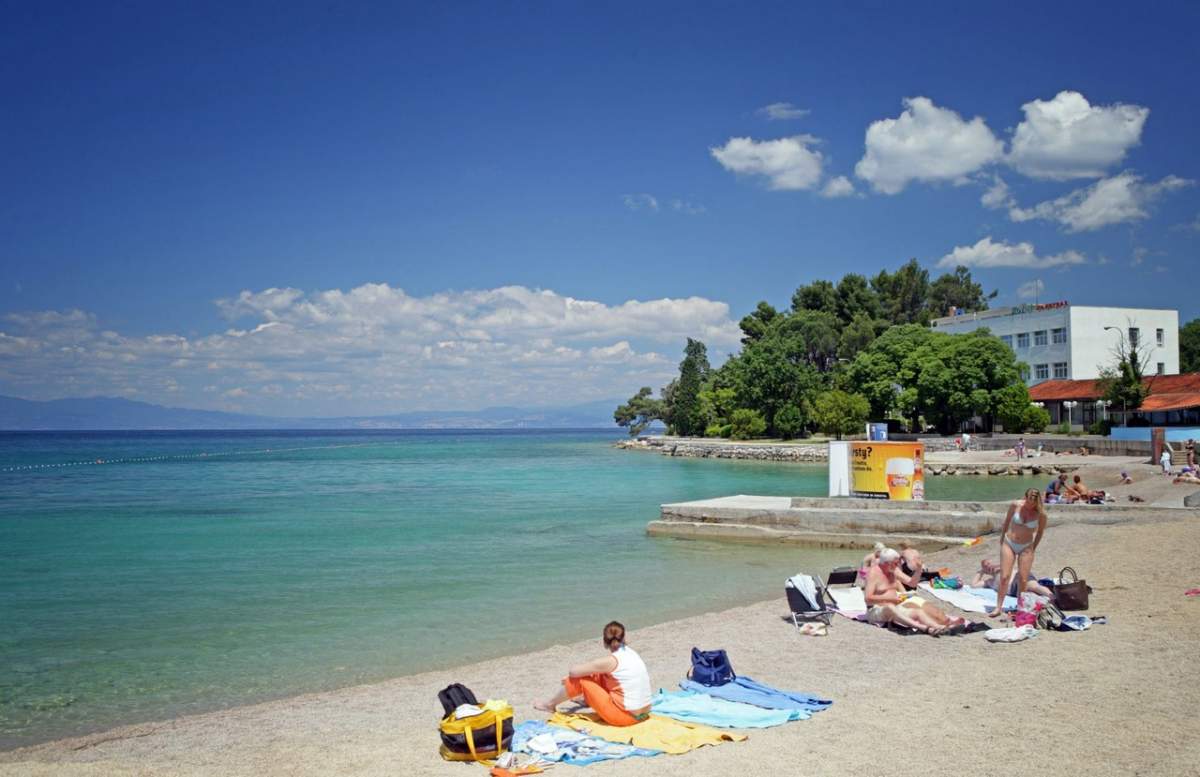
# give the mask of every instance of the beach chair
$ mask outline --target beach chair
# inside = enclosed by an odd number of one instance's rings
[[[785,592],[793,624],[799,629],[802,621],[810,622],[817,621],[830,625],[834,611],[831,605],[831,600],[824,585],[819,579],[805,574],[797,574],[788,579],[785,584]]]
[[[851,585],[856,581],[858,572],[857,567],[849,566],[843,566],[832,569],[826,580],[826,587],[831,587],[835,585]]]

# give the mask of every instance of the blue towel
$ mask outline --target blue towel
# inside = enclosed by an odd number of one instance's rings
[[[984,587],[971,587],[969,586],[962,589],[972,595],[985,600],[994,607],[997,597],[997,591],[993,589]],[[1002,610],[1007,612],[1016,610],[1018,606],[1018,602],[1015,596],[1006,596],[1002,606]]]
[[[615,743],[558,726],[552,726],[542,721],[528,720],[515,726],[510,748],[514,752],[536,754],[547,760],[582,766],[600,761],[622,759],[633,756],[660,756],[661,751],[640,748],[625,744]],[[528,740],[542,734],[550,734],[554,739],[557,749],[548,753],[528,747]]]
[[[688,722],[723,728],[764,728],[776,726],[794,720],[809,719],[813,713],[809,710],[791,709],[768,709],[744,703],[714,697],[708,694],[689,691],[671,692],[660,690],[652,699],[652,713]]]
[[[687,678],[679,683],[681,689],[706,694],[718,698],[750,704],[768,709],[799,710],[813,712],[825,709],[833,702],[808,695],[780,690],[757,682],[746,676],[738,676],[733,680],[720,686],[704,686]]]

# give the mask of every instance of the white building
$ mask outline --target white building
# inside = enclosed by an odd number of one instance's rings
[[[1099,377],[1101,368],[1115,365],[1118,345],[1135,346],[1140,360],[1146,360],[1145,374],[1175,374],[1179,372],[1178,310],[1077,306],[1062,301],[1024,305],[956,315],[933,320],[931,324],[936,331],[962,334],[985,326],[1014,350],[1018,360],[1030,367],[1028,383],[1032,385],[1051,379],[1090,379]]]

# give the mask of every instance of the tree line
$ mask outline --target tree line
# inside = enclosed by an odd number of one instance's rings
[[[985,330],[955,336],[929,329],[928,322],[956,308],[966,312],[986,310],[996,291],[986,295],[965,266],[932,280],[914,258],[894,272],[883,271],[870,278],[852,272],[835,284],[822,279],[797,288],[786,311],[763,302],[740,321],[741,349],[716,368],[711,367],[704,342],[688,338],[678,375],[657,396],[646,386],[614,411],[614,419],[636,436],[654,421],[663,421],[675,435],[747,438],[767,435],[787,439],[806,436],[816,430],[839,436],[860,431],[867,419],[901,418],[911,429],[921,430],[928,423],[947,433],[966,420],[980,415],[988,426],[999,420],[1007,430],[1042,429],[1050,420],[1045,410],[1032,406],[1023,379],[1027,367],[1017,362],[1013,351]]]

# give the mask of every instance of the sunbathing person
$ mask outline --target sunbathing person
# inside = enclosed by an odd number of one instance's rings
[[[921,552],[906,541],[900,541],[898,545],[900,556],[900,563],[896,573],[897,576],[907,589],[915,589],[921,581],[924,568]]]
[[[533,704],[536,709],[553,713],[559,704],[570,699],[586,703],[606,723],[616,726],[630,726],[647,719],[650,711],[652,690],[647,669],[639,655],[625,644],[625,627],[614,620],[603,629],[602,641],[609,654],[601,658],[572,667],[557,693],[548,700]]]
[[[1072,484],[1067,487],[1070,494],[1067,501],[1072,502],[1078,501],[1089,502],[1096,499],[1103,501],[1105,497],[1105,491],[1096,491],[1090,490],[1082,480],[1081,476],[1077,474],[1074,476]]]
[[[964,618],[948,616],[937,607],[905,590],[904,586],[897,575],[900,555],[895,549],[885,548],[880,554],[877,562],[869,571],[864,597],[868,607],[867,620],[874,625],[882,625],[892,622],[937,636],[952,629],[958,630],[966,623]]]
[[[971,587],[985,587],[994,590],[999,590],[1001,567],[999,563],[990,559],[982,559],[979,570],[975,575],[971,583]],[[1030,571],[1026,584],[1025,590],[1053,600],[1053,591],[1039,583],[1036,576]],[[1010,582],[1006,596],[1017,597],[1017,584],[1015,578]]]
[[[1183,471],[1172,480],[1173,484],[1200,484],[1200,476],[1194,471]]]
[[[854,585],[861,588],[865,588],[867,578],[870,568],[876,564],[880,553],[886,548],[882,543],[876,542],[871,553],[866,555],[861,563],[857,573]]]

